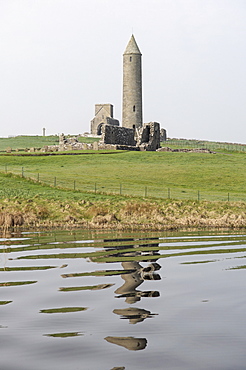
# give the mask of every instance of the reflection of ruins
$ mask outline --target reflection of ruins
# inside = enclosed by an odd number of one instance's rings
[[[116,344],[120,346],[125,347],[126,349],[135,351],[137,350],[141,350],[145,348],[147,344],[147,340],[144,338],[125,337],[111,337],[109,336],[104,339],[111,343]]]
[[[122,308],[114,308],[113,313],[130,324],[137,324],[143,322],[147,319],[151,319],[157,314],[143,308],[132,306],[137,302],[144,301],[144,298],[155,298],[161,296],[158,290],[140,290],[140,286],[146,281],[154,281],[162,279],[157,272],[162,267],[157,263],[159,256],[159,238],[130,238],[122,239],[118,239],[106,239],[100,240],[100,244],[104,248],[101,255],[93,255],[87,258],[89,261],[99,263],[120,263],[123,269],[112,269],[95,271],[64,274],[60,275],[64,278],[71,278],[93,276],[120,276],[123,281],[119,287],[115,290],[116,298],[123,299],[127,306]],[[133,351],[142,350],[146,348],[148,339],[137,336],[112,336],[110,335],[104,338],[108,342]],[[115,284],[105,284],[107,283],[90,286],[78,286],[60,287],[59,291],[66,292],[92,290],[101,290],[109,288]]]
[[[120,246],[109,248],[106,249],[110,252],[110,256],[120,257],[121,261],[125,256],[126,260],[121,262],[123,269],[121,277],[124,281],[122,285],[115,290],[116,298],[125,298],[125,302],[128,304],[134,304],[139,301],[144,297],[157,297],[160,295],[158,291],[153,290],[149,291],[142,291],[137,288],[146,280],[160,280],[160,275],[156,273],[161,267],[157,262],[158,256],[158,252],[156,248],[159,244],[143,244]],[[128,307],[121,309],[114,309],[113,313],[118,315],[123,319],[128,319],[130,324],[136,324],[142,322],[147,318],[151,318],[155,315],[148,310],[135,307]],[[143,350],[147,345],[147,338],[121,337],[109,336],[105,338],[108,342],[122,346],[129,350]],[[151,262],[145,267],[140,264],[142,255],[143,261],[151,259]],[[146,250],[149,246],[151,250]]]
[[[145,244],[143,239],[142,244],[137,239],[135,242],[140,244],[135,244],[133,239],[127,239],[133,244],[127,245],[123,245],[111,248],[107,246],[106,250],[110,251],[110,256],[113,256],[122,258],[126,257],[125,261],[121,262],[123,269],[121,276],[124,281],[123,285],[116,289],[115,293],[118,294],[117,298],[125,298],[125,303],[132,304],[141,300],[142,297],[159,297],[159,291],[141,291],[136,289],[146,280],[160,280],[160,275],[156,273],[161,267],[157,262],[159,254],[157,250],[156,250],[159,244],[157,243]],[[140,264],[141,260],[144,261],[151,261],[148,266],[145,267]],[[119,242],[119,238],[115,241]],[[150,250],[147,250],[149,246]],[[127,249],[127,252],[123,251]]]
[[[119,294],[118,298],[124,297],[126,303],[132,304],[136,302],[141,300],[142,297],[159,297],[159,291],[141,291],[136,289],[146,280],[159,280],[160,276],[154,272],[161,267],[156,263],[152,263],[146,267],[142,267],[139,262],[133,261],[131,262],[122,262],[122,266],[125,271],[129,270],[131,272],[122,274],[122,279],[124,280],[124,284],[115,291],[116,294]]]
[[[130,307],[129,308],[121,309],[116,309],[112,312],[119,315],[120,315],[122,319],[129,319],[129,323],[132,324],[136,324],[136,323],[144,321],[147,318],[149,318],[156,314],[153,314],[149,311],[148,310]]]

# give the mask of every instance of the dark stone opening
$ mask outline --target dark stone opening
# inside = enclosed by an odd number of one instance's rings
[[[102,135],[102,127],[103,123],[100,123],[97,128],[97,135]]]

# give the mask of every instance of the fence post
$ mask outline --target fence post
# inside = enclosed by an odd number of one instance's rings
[[[54,177],[54,187],[56,187],[56,177]]]
[[[76,189],[76,180],[74,180],[74,192]]]
[[[95,194],[97,190],[97,184],[95,182]]]
[[[170,188],[168,188],[168,199],[170,199]]]
[[[39,183],[39,172],[37,175],[37,180]]]
[[[24,177],[24,167],[22,167],[22,177]]]
[[[198,203],[200,200],[200,191],[198,189]]]

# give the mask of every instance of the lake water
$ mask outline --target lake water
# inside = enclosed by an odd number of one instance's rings
[[[14,233],[0,237],[0,276],[0,370],[82,370],[188,369],[224,369],[232,370],[246,369],[246,233],[217,232],[155,233],[100,233],[78,230],[74,231]]]

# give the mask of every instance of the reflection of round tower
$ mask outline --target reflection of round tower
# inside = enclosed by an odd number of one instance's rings
[[[122,119],[122,126],[125,127],[130,128],[137,127],[135,128],[141,127],[143,122],[142,115],[142,82],[141,59],[141,53],[135,40],[134,36],[132,35],[130,40],[123,55],[123,96]]]

